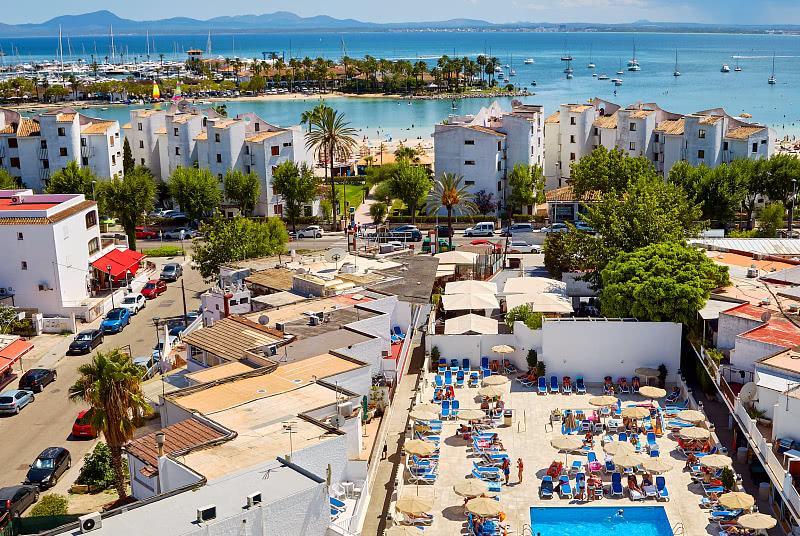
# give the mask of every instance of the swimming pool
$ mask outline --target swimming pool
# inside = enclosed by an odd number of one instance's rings
[[[530,508],[532,533],[544,536],[612,536],[616,534],[620,536],[674,536],[664,507],[623,507],[623,517],[617,515],[619,507],[573,507],[552,507]]]

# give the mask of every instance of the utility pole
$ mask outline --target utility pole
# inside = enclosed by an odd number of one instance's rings
[[[188,326],[188,319],[186,301],[185,294],[185,290],[183,277],[181,277],[181,288],[183,304],[183,310],[184,328],[185,330]]]

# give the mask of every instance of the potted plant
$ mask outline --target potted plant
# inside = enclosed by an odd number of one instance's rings
[[[529,368],[533,369],[537,369],[538,361],[538,355],[536,349],[529,349],[527,356],[527,363]]]
[[[657,367],[659,372],[658,376],[659,386],[659,387],[664,388],[665,386],[668,371],[666,367],[663,363]]]
[[[438,370],[438,366],[440,358],[440,352],[437,346],[433,346],[431,350],[431,368],[433,371]]]
[[[546,367],[543,361],[537,361],[536,366],[535,364],[536,369],[536,373],[537,377],[541,377],[545,376],[546,371]]]
[[[722,472],[720,476],[720,480],[724,487],[726,491],[731,491],[735,489],[735,475],[733,471],[730,467],[725,467]]]
[[[747,412],[750,417],[754,420],[763,425],[767,425],[771,424],[771,420],[765,417],[766,411],[758,409],[754,406],[750,406],[752,407],[747,408]]]

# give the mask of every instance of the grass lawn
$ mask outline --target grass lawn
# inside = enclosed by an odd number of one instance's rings
[[[346,190],[346,198],[344,195],[345,185],[336,185],[336,194],[337,200],[340,204],[341,214],[346,213],[346,208],[345,201],[349,203],[349,206],[357,208],[364,200],[366,190],[366,186],[362,185],[347,185]]]

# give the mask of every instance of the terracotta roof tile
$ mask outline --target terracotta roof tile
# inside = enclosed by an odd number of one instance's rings
[[[75,118],[76,113],[62,113],[57,116],[56,121],[57,122],[73,122]]]
[[[654,110],[636,110],[636,111],[630,114],[630,118],[635,119],[641,119],[645,118],[651,114],[654,113]]]
[[[17,137],[39,136],[40,132],[40,126],[38,122],[30,119],[22,119],[19,125],[17,133]]]
[[[545,119],[545,123],[559,123],[560,121],[560,115],[559,111],[555,111],[555,112]]]
[[[680,118],[682,119],[664,121],[656,128],[653,130],[664,132],[665,135],[683,135],[684,131],[684,119]]]
[[[106,121],[100,122],[91,123],[81,131],[84,134],[103,134],[107,132],[107,130],[117,123],[116,121]]]
[[[708,115],[703,117],[699,120],[699,124],[711,124],[711,125],[715,124],[724,118],[721,116]]]
[[[181,451],[189,448],[194,447],[225,437],[225,434],[193,418],[192,417],[158,431],[165,432],[164,445],[165,452],[170,453]],[[144,468],[148,471],[142,473],[148,476],[152,476],[158,473],[158,447],[156,441],[156,431],[131,441],[124,449],[147,464]]]
[[[258,143],[263,141],[269,138],[282,133],[287,132],[286,130],[280,130],[276,131],[272,131],[262,132],[246,139],[247,142],[251,142]]]
[[[208,140],[207,134],[207,132],[203,132],[193,138],[196,141]]]
[[[746,139],[753,135],[766,129],[766,127],[760,126],[742,126],[744,127],[739,127],[728,132],[725,136],[726,138],[737,139]]]
[[[604,116],[599,118],[593,122],[593,125],[600,128],[605,128],[612,129],[617,127],[617,122],[618,116],[616,112],[609,116]]]
[[[166,134],[166,127],[161,129],[160,129],[154,132],[155,135],[164,134]]]
[[[567,186],[553,190],[551,190],[546,192],[546,198],[547,202],[561,201],[575,201],[576,199],[571,186]],[[601,193],[598,191],[588,191],[583,194],[581,201],[598,201],[601,197]]]
[[[569,111],[575,113],[582,113],[590,109],[594,108],[594,106],[589,104],[574,104],[569,106]]]
[[[56,223],[92,207],[96,206],[96,202],[91,200],[85,200],[71,207],[67,208],[49,216],[47,219],[52,223]]]
[[[232,315],[217,322],[213,326],[195,331],[185,337],[182,342],[214,354],[229,361],[236,361],[242,358],[247,350],[256,347],[280,343],[284,341],[282,333],[236,315]]]
[[[52,223],[48,218],[44,217],[32,217],[28,218],[22,217],[0,217],[0,225],[48,225]]]
[[[481,126],[473,125],[468,127],[468,128],[479,132],[497,136],[505,137],[506,135],[500,132]]]
[[[12,134],[14,133],[14,129],[13,125],[9,125],[4,128],[0,130],[0,134]]]
[[[129,122],[125,124],[120,128],[125,129],[130,129],[131,127],[131,123]]]

